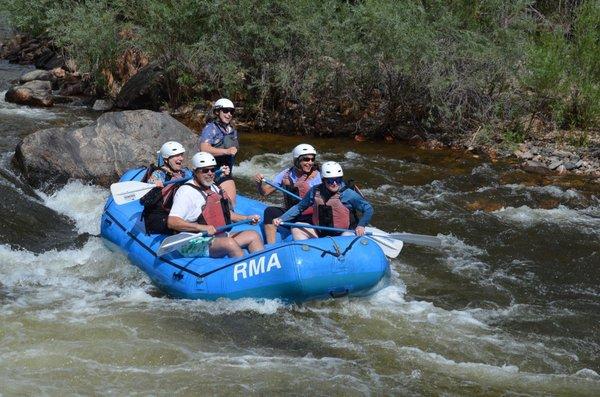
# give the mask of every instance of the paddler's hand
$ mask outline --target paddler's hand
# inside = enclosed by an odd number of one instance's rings
[[[231,171],[229,166],[225,165],[224,165],[220,167],[220,171],[221,170],[223,176],[227,176],[229,175]]]
[[[236,147],[233,147],[226,149],[227,150],[227,154],[232,155],[230,156],[235,156],[237,152],[238,149]]]
[[[355,230],[355,234],[358,236],[362,236],[365,235],[365,227],[363,226],[357,226]]]
[[[207,234],[211,235],[215,235],[217,232],[216,228],[212,225],[199,225],[199,232],[207,233]]]
[[[258,173],[254,175],[254,179],[255,183],[260,184],[261,184],[264,178],[264,175],[260,173]]]
[[[273,219],[273,222],[272,222],[274,226],[279,227],[282,222],[283,221],[279,218],[277,218]]]
[[[162,189],[164,186],[163,182],[159,179],[149,178],[148,181],[149,183],[153,183],[154,184],[158,187]]]
[[[251,220],[251,224],[255,225],[256,224],[260,221],[261,217],[258,215],[255,214],[253,215],[246,216],[248,217],[246,218]]]

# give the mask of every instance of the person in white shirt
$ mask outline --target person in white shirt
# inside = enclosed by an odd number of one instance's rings
[[[217,163],[214,157],[206,152],[199,152],[192,157],[193,173],[192,181],[181,186],[175,194],[172,207],[168,219],[168,227],[173,230],[181,232],[205,232],[209,235],[192,240],[190,245],[179,250],[184,256],[207,256],[218,258],[226,256],[233,257],[239,257],[244,255],[243,248],[247,248],[250,253],[265,249],[260,235],[256,232],[249,230],[227,234],[223,233],[217,234],[216,228],[234,222],[250,219],[254,225],[260,221],[260,215],[244,215],[233,212],[227,193],[214,184],[215,172]]]

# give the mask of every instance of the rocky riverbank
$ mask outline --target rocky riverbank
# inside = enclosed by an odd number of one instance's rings
[[[46,39],[29,39],[24,36],[17,35],[8,41],[0,44],[0,58],[16,63],[35,65],[36,69],[23,75],[4,95],[7,101],[30,106],[52,106],[58,103],[66,103],[89,106],[98,111],[106,111],[114,108],[125,110],[147,109],[167,111],[190,127],[198,129],[206,111],[193,106],[182,106],[177,109],[167,109],[164,105],[168,93],[164,86],[163,70],[149,61],[146,57],[132,50],[127,51],[116,61],[119,65],[117,74],[107,74],[108,87],[107,92],[98,92],[87,75],[79,72],[74,61],[66,57]],[[565,134],[540,127],[535,134],[531,133],[523,143],[508,144],[497,137],[481,139],[477,131],[472,137],[440,135],[421,132],[417,134],[406,133],[384,135],[387,142],[400,138],[414,145],[429,149],[453,148],[490,156],[494,158],[512,158],[516,165],[529,172],[545,174],[576,174],[588,177],[600,184],[600,137],[598,133],[585,134],[585,141],[580,139],[579,145],[570,143],[569,139],[562,139]],[[285,120],[285,116],[275,115],[272,128],[277,129],[278,125],[287,131],[294,125],[294,119]],[[250,130],[260,127],[252,120],[245,120],[242,111],[240,119],[242,126]],[[353,132],[354,139],[361,141],[368,139],[359,132]],[[343,131],[348,130],[340,115],[338,124]]]

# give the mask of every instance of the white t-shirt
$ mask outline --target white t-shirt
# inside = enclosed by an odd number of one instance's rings
[[[188,222],[195,222],[201,214],[205,201],[204,196],[196,189],[185,184],[178,188],[175,194],[172,207],[168,216],[176,216],[181,218]],[[218,194],[219,188],[213,184],[210,189]]]

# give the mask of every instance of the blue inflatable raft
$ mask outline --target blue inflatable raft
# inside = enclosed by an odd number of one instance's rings
[[[122,251],[134,265],[144,271],[156,286],[167,295],[178,298],[214,300],[220,298],[236,299],[245,297],[258,298],[277,298],[286,301],[302,301],[371,293],[389,271],[388,261],[381,249],[372,239],[366,237],[348,236],[330,237],[294,242],[289,235],[278,234],[278,240],[276,244],[266,246],[265,250],[237,258],[186,258],[175,251],[160,257],[155,253],[166,236],[154,234],[146,235],[141,217],[142,207],[138,200],[118,206],[110,196],[105,206],[101,221],[101,235],[109,249]],[[266,205],[261,202],[238,195],[236,211],[243,214],[262,213]],[[145,168],[128,170],[120,181],[140,181],[144,176]],[[254,229],[261,232],[259,225],[242,225],[232,230]]]

